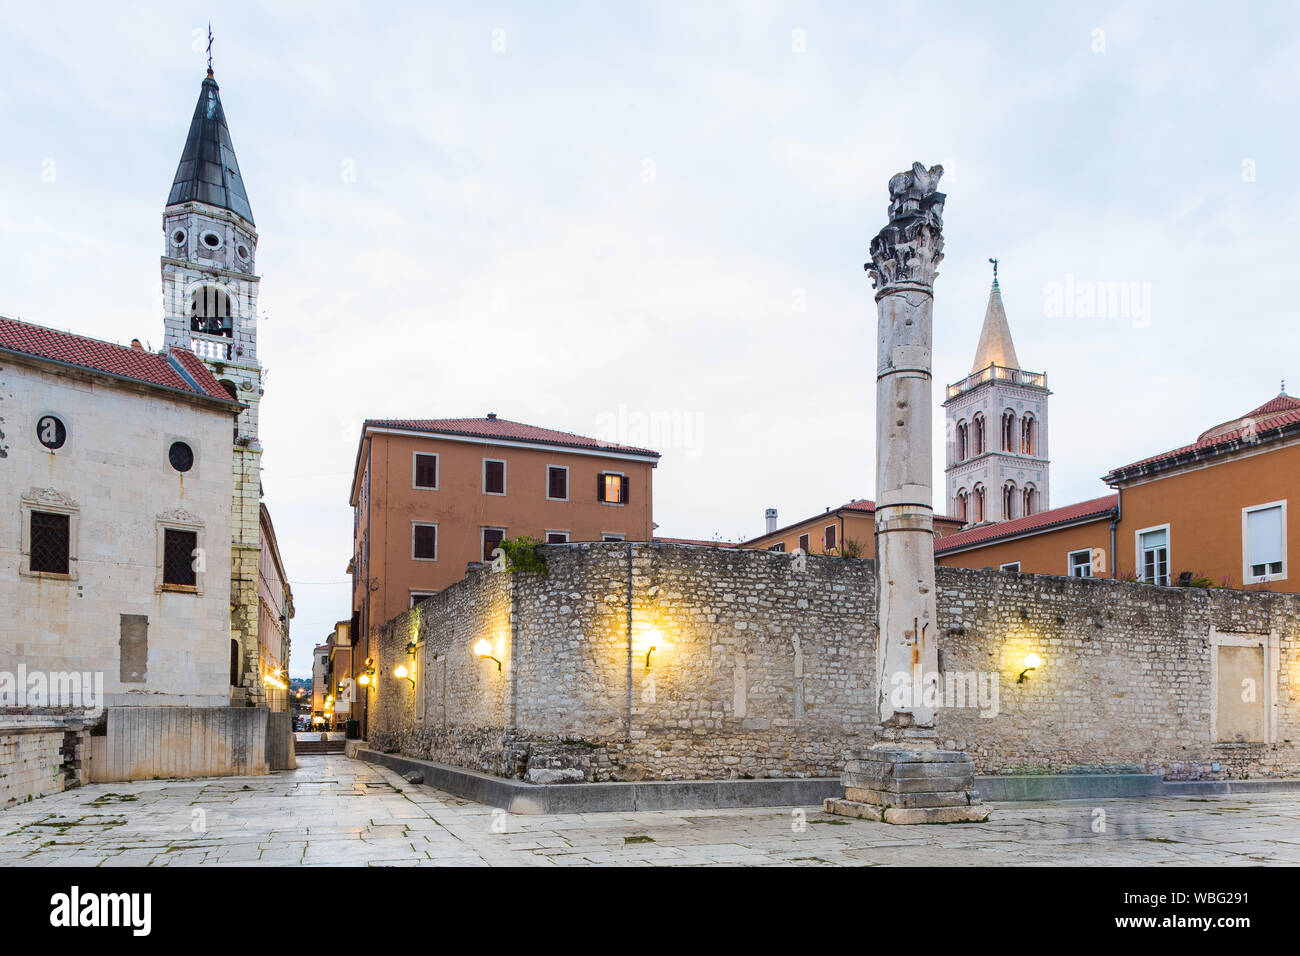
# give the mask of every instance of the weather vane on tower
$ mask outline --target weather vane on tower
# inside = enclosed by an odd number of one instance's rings
[[[993,276],[995,283],[997,279],[997,275],[999,259],[990,257],[988,260],[993,266]]]
[[[213,78],[212,55],[213,36],[210,21],[208,27],[207,52],[207,75]]]

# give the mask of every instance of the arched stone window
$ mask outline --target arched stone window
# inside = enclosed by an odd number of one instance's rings
[[[1002,516],[1004,520],[1009,520],[1016,517],[1015,513],[1018,495],[1016,487],[1013,482],[1007,482],[1004,486],[1002,492]]]
[[[1001,450],[1007,452],[1015,452],[1016,414],[1013,410],[1008,409],[1002,414],[1001,425]]]
[[[190,298],[189,312],[192,331],[210,335],[233,337],[233,315],[230,298],[224,290],[211,286],[203,286],[194,290]]]
[[[956,425],[956,461],[965,461],[969,456],[969,425],[964,419]]]
[[[1037,434],[1036,421],[1032,415],[1026,415],[1021,422],[1021,452],[1025,455],[1035,455],[1036,440]]]
[[[1032,485],[1028,485],[1024,488],[1023,495],[1023,513],[1030,516],[1038,511],[1038,500],[1036,488]]]
[[[968,522],[969,518],[969,496],[965,489],[958,490],[955,500],[955,517],[964,522]]]
[[[971,519],[972,523],[979,523],[985,521],[985,490],[983,485],[976,485],[973,490],[972,495],[971,509],[972,515]]]
[[[985,419],[982,413],[977,413],[972,420],[972,455],[977,456],[982,455],[986,449],[986,426]]]

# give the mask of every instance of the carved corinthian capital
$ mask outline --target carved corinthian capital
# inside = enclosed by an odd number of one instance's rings
[[[944,169],[938,165],[927,168],[917,161],[910,171],[900,172],[889,180],[889,222],[870,243],[871,261],[863,266],[870,274],[879,298],[901,285],[932,286],[938,263],[943,259],[942,216],[945,195],[935,190]]]

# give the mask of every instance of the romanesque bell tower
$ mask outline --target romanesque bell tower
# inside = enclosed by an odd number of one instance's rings
[[[245,406],[233,430],[234,493],[232,516],[231,704],[263,704],[265,695],[258,655],[258,597],[260,474],[261,447],[258,434],[258,408],[263,389],[257,349],[258,278],[255,274],[257,232],[210,63],[163,215],[164,248],[161,261],[166,346],[188,348],[202,359],[230,394]]]
[[[1013,344],[997,276],[997,260],[990,260],[994,266],[994,277],[971,375],[947,388],[945,408],[947,444],[946,495],[947,513],[972,525],[1009,520],[1034,514],[1049,509],[1048,396],[1045,373],[1022,370]]]

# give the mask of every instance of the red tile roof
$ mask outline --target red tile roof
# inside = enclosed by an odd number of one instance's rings
[[[1273,437],[1268,433],[1300,424],[1300,399],[1282,394],[1240,417],[1210,429],[1200,435],[1197,441],[1114,469],[1102,479],[1110,484],[1174,466],[1181,459],[1200,460],[1213,455],[1231,451]]]
[[[652,540],[659,543],[675,544],[727,548],[736,548],[738,544],[731,542],[697,539],[666,537],[660,537],[656,536]]]
[[[1056,526],[1104,516],[1118,505],[1118,495],[1109,495],[1098,498],[1049,510],[1025,517],[983,525],[943,537],[936,541],[935,552],[939,554],[992,542],[999,539],[1044,531]]]
[[[156,353],[81,336],[0,316],[0,350],[32,356],[186,393],[201,395],[236,404],[203,363],[189,350],[174,347],[164,353]],[[173,359],[184,370],[184,374],[168,359]]]
[[[490,416],[479,418],[417,419],[368,419],[364,425],[369,426],[465,436],[490,440],[495,439],[565,446],[615,452],[652,458],[661,457],[657,451],[604,441],[571,433],[535,426]]]

